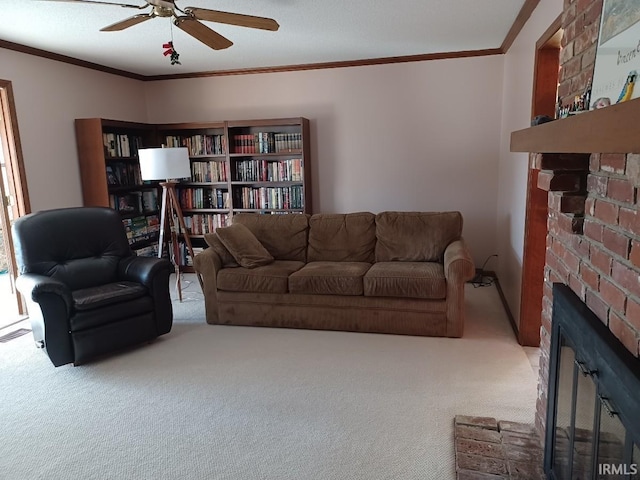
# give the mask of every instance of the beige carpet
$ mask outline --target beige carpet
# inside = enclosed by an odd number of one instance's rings
[[[106,480],[181,479],[401,480],[454,479],[453,420],[455,414],[489,416],[520,422],[533,422],[537,382],[525,352],[517,345],[494,288],[467,288],[468,325],[462,340],[333,332],[204,325],[201,299],[193,282],[187,290],[185,303],[176,306],[176,322],[171,333],[149,345],[84,366],[54,368],[43,352],[34,349],[30,334],[0,345],[0,479]]]

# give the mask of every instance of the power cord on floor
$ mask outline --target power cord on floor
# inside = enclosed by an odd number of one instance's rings
[[[498,254],[494,254],[487,257],[481,268],[476,270],[476,274],[470,281],[471,284],[473,284],[474,288],[483,287],[488,287],[494,284],[495,280],[495,276],[489,274],[485,270],[485,268],[490,259],[494,257],[498,258]]]

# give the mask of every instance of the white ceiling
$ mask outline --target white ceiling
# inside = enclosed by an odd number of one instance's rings
[[[216,51],[210,49],[171,24],[169,18],[155,18],[119,32],[99,32],[101,28],[141,12],[112,5],[94,5],[36,0],[0,0],[0,40],[11,42],[146,76],[218,71],[372,59],[390,57],[500,48],[526,0],[210,0],[175,0],[181,9],[191,6],[273,18],[280,24],[280,30],[273,32],[207,22],[202,22],[235,43],[229,49]],[[162,44],[171,39],[172,31],[175,48],[180,55],[181,65],[172,66],[168,57],[163,56]],[[106,0],[115,2],[144,5],[145,0]]]

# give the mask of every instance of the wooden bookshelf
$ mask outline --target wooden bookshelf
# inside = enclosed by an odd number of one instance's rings
[[[125,226],[131,247],[138,255],[156,256],[159,231],[159,214],[158,207],[159,191],[157,182],[143,182],[141,178],[137,150],[144,147],[156,146],[156,136],[154,127],[146,124],[93,118],[75,120],[76,139],[83,194],[83,202],[85,206],[98,206],[114,208],[120,212]]]
[[[183,179],[177,188],[182,210],[188,225],[194,249],[207,248],[203,237],[219,226],[229,224],[234,213],[249,212],[268,214],[312,213],[309,119],[297,117],[279,119],[202,122],[189,122],[166,124],[146,124],[93,118],[76,120],[76,133],[83,191],[84,204],[117,207],[113,202],[114,196],[124,196],[158,186],[131,182],[110,183],[109,176],[114,173],[115,166],[140,170],[137,154],[130,150],[126,156],[119,150],[115,156],[106,144],[105,135],[137,137],[141,147],[184,146],[188,147],[192,170],[191,178]],[[124,220],[135,218],[137,212],[121,212]],[[183,271],[193,271],[191,266],[182,266]],[[157,236],[148,241],[157,243]]]

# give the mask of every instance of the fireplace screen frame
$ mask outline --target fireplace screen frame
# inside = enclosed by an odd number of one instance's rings
[[[603,410],[620,419],[626,430],[625,447],[625,464],[633,474],[633,466],[640,463],[640,459],[632,458],[634,445],[640,447],[640,360],[631,354],[626,348],[571,289],[564,284],[553,283],[553,306],[547,412],[544,457],[544,469],[549,479],[558,480],[562,479],[554,469],[554,463],[560,369],[560,354],[562,346],[568,346],[575,352],[575,370],[591,378],[596,386],[596,395],[594,401],[593,449],[591,470],[593,479],[608,477],[602,475],[602,466],[597,465],[597,449],[601,415]],[[570,458],[573,458],[573,449],[575,414],[572,410],[571,414],[570,447]],[[576,381],[574,376],[572,407],[574,411],[576,402]],[[628,475],[614,478],[639,478]]]

